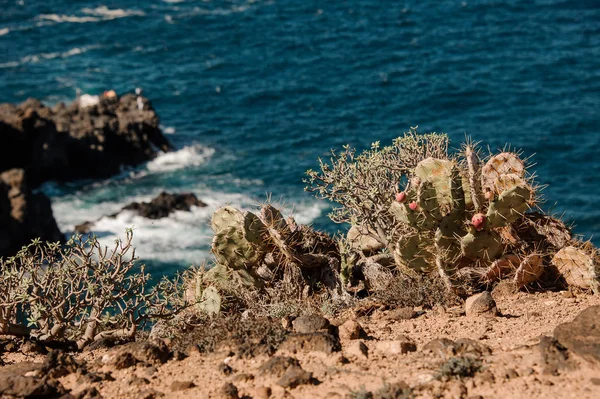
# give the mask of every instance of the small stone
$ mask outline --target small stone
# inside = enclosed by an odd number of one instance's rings
[[[484,291],[484,292],[474,295],[468,298],[465,303],[465,311],[467,317],[471,317],[481,315],[497,316],[497,309],[496,304],[490,293],[488,291]]]
[[[469,338],[462,338],[457,340],[454,344],[454,353],[459,356],[466,355],[470,354],[478,356],[489,355],[492,353],[491,349],[486,345]]]
[[[233,371],[233,369],[227,364],[223,362],[218,365],[218,369],[222,374],[227,375],[231,375]]]
[[[255,379],[254,375],[249,373],[239,373],[241,374],[237,374],[232,377],[232,381],[237,382],[245,382],[250,381]]]
[[[280,350],[286,350],[296,354],[299,351],[316,351],[328,354],[339,351],[341,348],[338,340],[333,335],[321,332],[313,332],[315,333],[295,334],[290,334],[283,343],[279,347]]]
[[[125,369],[131,367],[136,364],[136,360],[132,353],[126,352],[122,352],[115,355],[109,363],[117,370]]]
[[[326,332],[330,326],[330,322],[325,318],[321,316],[315,315],[310,315],[308,316],[301,316],[295,319],[292,323],[294,332],[299,333],[311,333],[325,330]]]
[[[312,373],[308,372],[304,370],[300,367],[289,367],[283,375],[277,382],[277,384],[285,388],[294,388],[300,385],[315,384],[316,382],[312,377]]]
[[[36,342],[29,341],[25,341],[21,346],[21,352],[24,354],[46,354],[47,352],[46,348],[43,347],[40,343]]]
[[[563,298],[575,298],[575,296],[572,291],[562,291],[561,294]]]
[[[516,370],[511,368],[509,369],[507,369],[505,375],[507,379],[511,379],[518,378],[519,376]]]
[[[83,390],[72,396],[72,399],[103,399],[103,398],[98,390],[94,387],[88,387],[83,389]]]
[[[271,397],[272,391],[270,387],[263,386],[256,389],[255,392],[254,398],[257,399],[267,399]]]
[[[239,399],[239,393],[237,387],[231,383],[225,383],[220,389],[218,393],[218,398],[221,399]]]
[[[132,386],[142,386],[147,385],[151,382],[147,379],[142,377],[139,377],[134,375],[132,376],[131,376],[125,380],[127,385]]]
[[[359,360],[367,360],[368,356],[368,347],[361,341],[357,340],[353,341],[344,347],[344,352],[348,357],[353,358]]]
[[[279,377],[283,375],[288,368],[293,367],[300,367],[300,364],[298,360],[294,358],[285,356],[274,356],[262,365],[260,366],[259,370],[262,375],[273,375]]]
[[[338,327],[338,335],[340,340],[342,341],[355,340],[360,338],[366,335],[360,324],[354,320],[348,320]]]
[[[502,298],[508,298],[513,296],[519,291],[519,287],[514,281],[508,280],[501,280],[492,291],[492,297],[498,300]]]
[[[156,391],[152,389],[148,389],[140,392],[138,396],[139,399],[155,399],[164,396],[164,394],[160,392]]]
[[[186,390],[192,388],[196,386],[192,381],[173,381],[170,387],[172,391],[179,391]]]
[[[397,320],[395,321],[403,320],[407,320],[415,318],[417,314],[412,307],[403,307],[405,308],[400,308],[392,310],[388,313],[386,318],[390,320]]]
[[[400,337],[402,338],[392,341],[380,341],[376,343],[375,347],[375,351],[379,354],[384,356],[404,354],[416,351],[416,344],[411,340],[407,337]]]
[[[422,347],[422,351],[428,353],[432,353],[439,356],[444,357],[448,355],[453,355],[454,347],[454,341],[447,338],[438,338],[430,341]]]
[[[145,377],[151,377],[158,371],[156,367],[150,366],[146,367],[145,367],[140,370],[140,374],[144,376]]]

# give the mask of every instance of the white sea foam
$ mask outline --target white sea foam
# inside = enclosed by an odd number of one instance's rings
[[[176,131],[177,130],[173,127],[166,127],[163,129],[163,133],[165,134],[169,134],[170,135],[175,133]]]
[[[41,21],[36,25],[41,26],[46,25],[49,23],[83,23],[105,21],[134,16],[143,16],[146,14],[140,10],[109,9],[106,5],[94,8],[85,8],[80,11],[86,15],[70,15],[48,14],[41,14],[36,18]]]
[[[0,36],[2,36],[7,34],[11,31],[10,30],[9,28],[4,28],[0,29]]]
[[[162,0],[163,2],[168,3],[174,4],[175,3],[181,3],[187,1],[185,0]]]
[[[71,16],[67,15],[49,14],[43,14],[38,16],[38,19],[45,21],[49,21],[57,23],[66,23],[64,22],[73,23],[79,23],[96,22],[100,20],[100,18],[95,17]],[[40,26],[45,25],[45,23],[41,22],[43,23],[37,24]]]
[[[117,212],[127,204],[132,202],[148,201],[159,193],[159,188],[146,195],[124,197],[117,202],[106,202],[90,204],[81,199],[83,195],[77,194],[55,198],[52,205],[54,214],[62,231],[69,235],[77,224],[87,221],[95,222],[92,229],[103,245],[111,245],[116,238],[122,238],[128,228],[134,228],[134,244],[140,257],[145,260],[178,263],[182,265],[199,264],[212,259],[209,249],[213,234],[209,226],[211,215],[219,206],[230,205],[243,210],[254,210],[256,203],[254,199],[240,193],[226,193],[213,191],[199,186],[191,189],[208,206],[204,207],[193,207],[190,212],[177,211],[166,218],[155,220],[143,218],[130,211],[121,212],[114,218],[106,216]],[[321,215],[324,205],[318,202],[310,201],[289,206],[283,213],[294,216],[299,223],[308,224]]]
[[[145,14],[143,11],[139,10],[110,9],[106,6],[102,6],[95,8],[85,8],[81,11],[86,14],[94,15],[103,17],[105,20],[121,18],[132,16],[144,16]]]
[[[94,49],[102,47],[98,45],[89,45],[91,46],[78,47],[62,52],[43,53],[25,56],[18,61],[13,61],[5,63],[0,63],[0,68],[6,68],[15,67],[26,64],[39,62],[43,60],[49,60],[59,58],[63,59],[78,55]]]
[[[167,172],[185,168],[191,166],[197,166],[202,164],[214,154],[214,149],[198,145],[194,145],[192,146],[186,146],[177,151],[161,154],[146,165],[147,170],[154,172]]]

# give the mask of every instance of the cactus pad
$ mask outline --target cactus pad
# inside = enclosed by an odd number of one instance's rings
[[[243,213],[237,209],[229,206],[225,206],[217,209],[214,213],[211,220],[211,224],[212,230],[216,233],[233,226],[239,226],[243,224]]]
[[[454,162],[444,159],[428,158],[418,163],[415,169],[415,175],[420,178],[422,182],[430,182],[433,186],[437,194],[437,199],[440,209],[447,209],[453,207],[453,202],[451,189],[453,174],[455,166]]]
[[[212,286],[210,286],[203,290],[202,295],[200,300],[196,305],[198,309],[210,315],[216,315],[220,312],[222,303],[221,296],[216,288]]]
[[[404,266],[416,271],[425,271],[431,269],[433,257],[428,248],[429,241],[424,237],[418,234],[405,236],[400,238],[397,245],[397,254]]]
[[[264,250],[261,246],[261,242],[255,240],[253,236],[247,237],[242,230],[235,227],[230,227],[215,234],[212,243],[212,250],[218,262],[235,270],[251,267],[258,264],[265,254]]]
[[[531,199],[531,189],[527,186],[521,185],[523,186],[517,186],[509,190],[504,191],[498,198],[490,203],[486,217],[487,216],[490,227],[502,227],[519,219],[529,208],[529,202]]]
[[[587,290],[592,290],[597,293],[600,287],[599,278],[599,266],[597,263],[595,254],[590,252],[595,252],[594,250],[589,251],[573,246],[569,246],[562,249],[556,253],[551,262],[558,270],[569,286],[572,286]]]
[[[499,194],[504,190],[500,187],[504,178],[501,176],[514,175],[515,178],[523,179],[525,175],[525,167],[523,162],[516,154],[509,152],[503,152],[490,158],[486,164],[482,169],[482,184],[484,192],[489,190]]]
[[[520,288],[538,280],[544,272],[544,267],[541,256],[536,254],[531,254],[526,257],[520,264],[515,274],[514,279],[515,284]]]
[[[470,233],[461,238],[461,249],[464,256],[473,260],[478,259],[488,261],[492,261],[502,254],[503,246],[501,238],[499,234],[493,231],[482,231],[478,232]]]

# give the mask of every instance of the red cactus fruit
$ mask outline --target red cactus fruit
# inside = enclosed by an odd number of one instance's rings
[[[414,211],[416,211],[418,208],[418,204],[414,201],[409,204],[409,208]]]
[[[477,231],[481,231],[484,227],[486,219],[485,215],[481,213],[474,214],[471,221],[474,227]]]
[[[406,199],[406,193],[404,192],[399,192],[398,194],[397,192],[395,198],[397,202],[404,203]]]

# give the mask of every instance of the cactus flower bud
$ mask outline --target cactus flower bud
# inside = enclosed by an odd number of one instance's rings
[[[406,199],[406,193],[404,192],[399,192],[398,194],[397,192],[395,198],[397,202],[404,203]]]
[[[476,213],[478,214],[473,215],[471,221],[476,231],[481,231],[484,227],[486,219],[485,215],[481,213]]]
[[[409,204],[409,208],[414,211],[416,211],[418,208],[418,204],[414,201]]]

